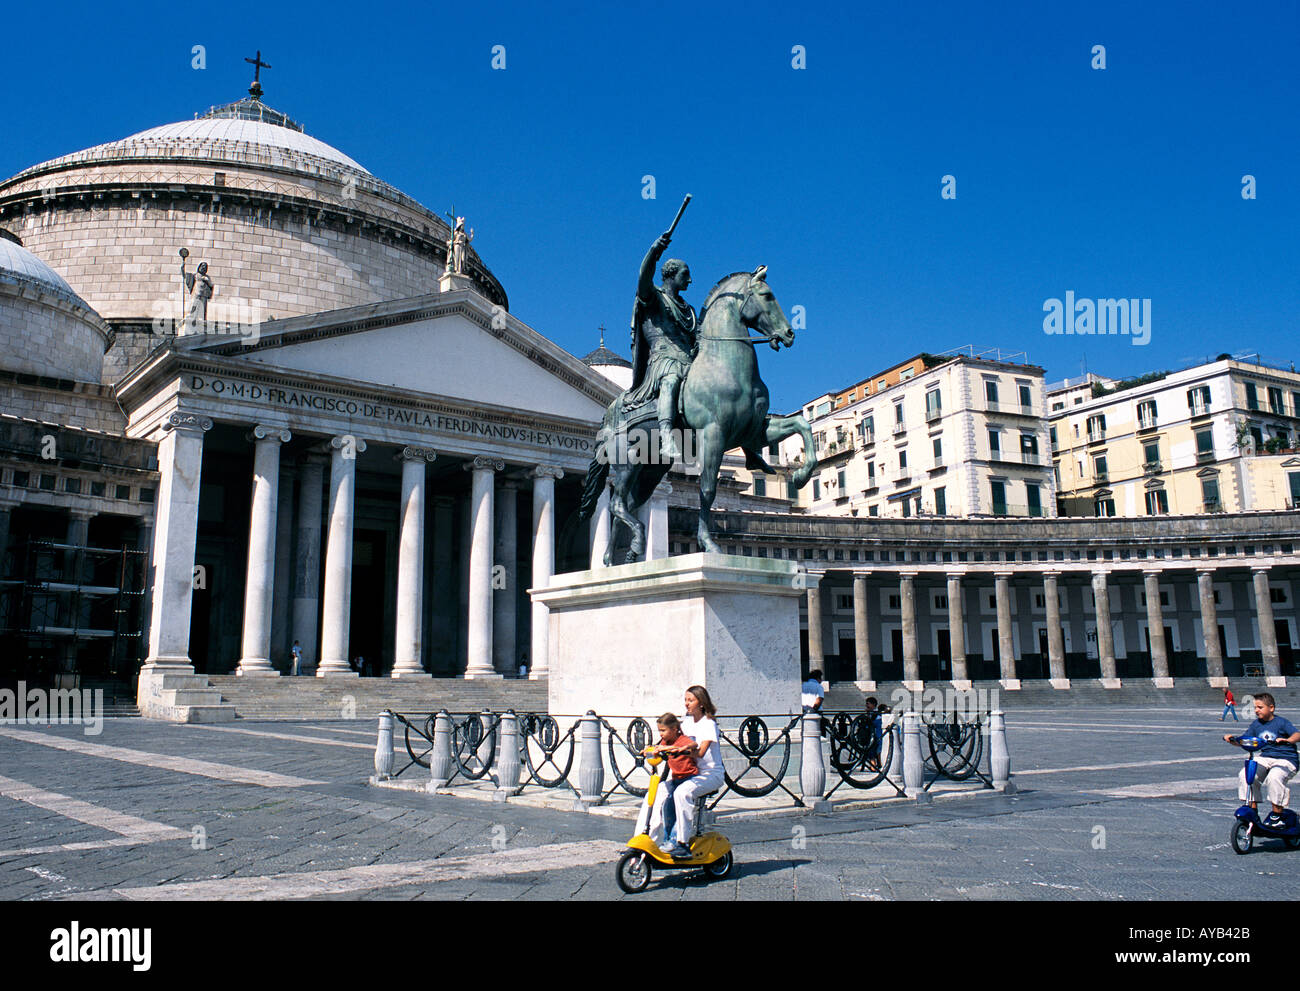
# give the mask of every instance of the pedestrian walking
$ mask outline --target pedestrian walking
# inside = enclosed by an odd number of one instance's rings
[[[291,651],[292,660],[291,667],[291,676],[299,676],[301,666],[302,650],[299,640],[295,639]]]
[[[1225,721],[1227,715],[1230,713],[1236,722],[1240,720],[1235,709],[1235,700],[1230,688],[1225,687],[1224,692],[1224,709],[1221,715],[1221,721]]]

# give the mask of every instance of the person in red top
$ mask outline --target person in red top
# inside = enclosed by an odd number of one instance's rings
[[[698,774],[698,765],[691,753],[695,741],[681,732],[679,719],[672,713],[665,713],[656,720],[661,737],[657,745],[646,749],[645,753],[662,755],[667,761],[670,773],[661,785],[667,791],[663,807],[663,820],[668,829],[667,844],[672,845],[676,817],[673,793],[682,782]]]
[[[1221,721],[1225,720],[1227,715],[1231,713],[1235,721],[1240,721],[1235,709],[1235,701],[1230,688],[1225,687],[1224,692],[1224,710],[1221,716]]]

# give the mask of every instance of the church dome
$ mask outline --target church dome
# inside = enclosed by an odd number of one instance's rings
[[[47,263],[14,241],[0,236],[0,368],[19,373],[63,380],[101,383],[104,351],[111,338],[108,326]]]
[[[216,290],[208,319],[244,324],[438,293],[450,232],[447,221],[367,170],[353,158],[305,132],[302,125],[250,95],[189,120],[160,125],[28,168],[0,185],[0,222],[62,274],[73,291],[118,327],[160,327],[184,316],[184,289],[179,250],[188,250],[190,269],[204,261]],[[507,294],[471,245],[467,246],[464,273],[487,300],[508,309]]]
[[[595,371],[614,382],[622,389],[630,388],[633,376],[633,367],[631,362],[606,347],[604,337],[604,329],[602,325],[600,333],[600,342],[598,348],[586,355],[582,361]]]

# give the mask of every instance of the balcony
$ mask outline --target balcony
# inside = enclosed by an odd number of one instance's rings
[[[1154,416],[1140,416],[1138,422],[1138,431],[1154,430],[1158,425],[1158,419]]]
[[[925,418],[927,423],[935,422],[943,417],[942,409],[927,409]]]
[[[893,427],[893,434],[896,436],[906,432],[906,426],[904,422],[896,422]]]
[[[829,459],[852,453],[855,449],[855,445],[852,436],[846,436],[844,439],[831,442],[827,444],[823,452],[823,459]]]
[[[1211,463],[1216,460],[1216,453],[1212,450],[1207,451],[1197,451],[1196,460],[1198,464]]]
[[[944,458],[941,456],[936,456],[929,470],[932,471],[940,470],[945,468]]]
[[[1105,429],[1101,430],[1089,430],[1087,434],[1087,441],[1089,444],[1105,442],[1106,437]]]
[[[1143,466],[1143,471],[1145,475],[1159,475],[1163,470],[1162,463],[1159,459],[1152,461],[1146,461]]]
[[[1094,483],[1098,485],[1109,484],[1109,477],[1108,470],[1099,470],[1094,473]]]
[[[875,441],[875,433],[873,428],[873,430],[862,432],[862,446],[866,447],[874,445]]]
[[[1190,416],[1193,418],[1201,417],[1210,415],[1210,411],[1209,404],[1202,402],[1192,402],[1190,409]]]
[[[1203,513],[1221,513],[1224,511],[1220,500],[1216,499],[1206,499],[1203,503]]]
[[[911,478],[910,468],[904,467],[898,469],[894,477],[894,484],[897,486],[907,484]]]
[[[1024,451],[1021,454],[1022,463],[1036,465],[1040,463],[1040,457],[1038,452]]]

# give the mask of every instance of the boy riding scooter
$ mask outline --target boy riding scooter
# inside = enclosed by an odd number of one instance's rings
[[[1239,775],[1239,798],[1256,811],[1262,792],[1272,806],[1271,814],[1260,823],[1270,829],[1288,828],[1286,809],[1290,796],[1288,783],[1300,767],[1300,757],[1296,745],[1300,740],[1300,733],[1291,722],[1275,713],[1275,700],[1271,694],[1264,692],[1254,696],[1255,718],[1244,736],[1223,735],[1224,741],[1242,747],[1242,739],[1256,738],[1260,744],[1255,760],[1259,767],[1253,783],[1247,782],[1247,771],[1243,768]]]

